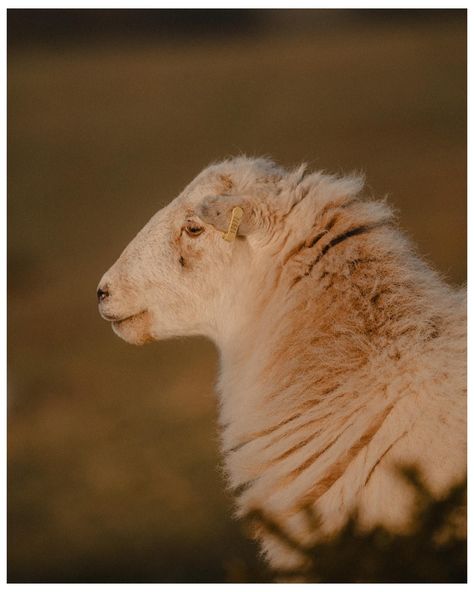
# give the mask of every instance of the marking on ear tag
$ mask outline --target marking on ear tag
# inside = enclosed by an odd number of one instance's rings
[[[243,209],[238,206],[233,208],[231,218],[227,232],[223,234],[223,239],[229,242],[231,242],[235,240],[241,221],[243,217]]]

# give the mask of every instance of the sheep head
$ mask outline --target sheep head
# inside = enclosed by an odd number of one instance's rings
[[[229,326],[229,316],[238,318],[237,308],[245,305],[249,289],[257,279],[265,244],[271,234],[271,227],[277,218],[275,197],[278,183],[284,172],[269,160],[240,157],[212,166],[205,170],[169,205],[157,212],[126,248],[117,261],[101,279],[98,290],[99,310],[103,318],[111,322],[115,333],[130,343],[139,344],[172,336],[203,335],[216,339],[224,320]],[[234,232],[228,232],[231,225]]]

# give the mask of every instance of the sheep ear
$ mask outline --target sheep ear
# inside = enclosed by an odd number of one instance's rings
[[[230,241],[234,239],[236,235],[242,236],[246,236],[255,230],[256,226],[255,221],[255,214],[247,198],[239,196],[210,196],[205,198],[196,209],[197,214],[204,222],[213,226],[218,230],[224,233],[224,238]]]

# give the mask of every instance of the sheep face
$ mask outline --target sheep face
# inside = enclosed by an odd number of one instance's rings
[[[236,316],[235,304],[245,305],[244,292],[256,263],[254,248],[259,239],[259,211],[250,195],[222,193],[231,189],[229,176],[225,176],[216,164],[214,169],[205,171],[178,197],[166,207],[156,213],[124,251],[116,262],[103,277],[99,285],[99,310],[102,317],[111,322],[114,332],[126,341],[135,344],[174,336],[204,335],[216,340],[220,325],[229,326],[229,316]],[[243,209],[243,216],[235,240],[228,242],[222,238],[232,218],[232,211],[237,205]],[[260,207],[265,206],[265,200],[260,200]]]
[[[99,290],[99,309],[103,318],[112,322],[114,332],[130,343],[141,344],[151,340],[173,336],[196,334],[208,334],[212,329],[212,323],[219,294],[220,282],[225,276],[226,263],[231,258],[230,247],[215,230],[196,215],[195,209],[189,201],[179,200],[160,211],[155,215],[128,246],[117,261],[101,280]]]

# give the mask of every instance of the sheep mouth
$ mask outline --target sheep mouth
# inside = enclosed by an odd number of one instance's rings
[[[138,313],[121,318],[113,317],[109,317],[111,318],[107,319],[111,321],[113,325],[117,326],[137,320],[138,320],[142,318],[147,314],[147,310],[143,310]]]
[[[124,316],[122,317],[104,312],[99,308],[99,312],[101,317],[105,320],[109,322],[121,323],[134,318],[145,312],[146,311],[140,311],[139,313],[135,313],[132,315]]]

